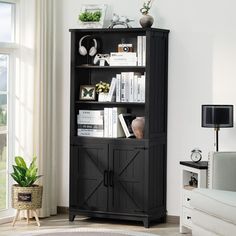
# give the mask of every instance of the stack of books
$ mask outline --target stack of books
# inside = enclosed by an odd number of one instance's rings
[[[130,72],[121,72],[121,74],[117,74],[116,77],[116,102],[145,102],[145,74],[143,75],[139,74],[141,73]]]
[[[145,66],[146,64],[146,36],[137,36],[137,65],[140,66]]]
[[[121,137],[125,137],[125,134],[123,129],[119,120],[119,115],[127,112],[126,108],[117,107],[113,107],[111,108],[104,108],[104,137],[117,138]]]
[[[110,66],[136,66],[137,64],[137,56],[136,52],[111,52],[110,55]]]
[[[77,116],[77,126],[78,124],[77,135],[80,136],[101,137],[105,136],[104,135],[104,110],[79,110],[79,114]]]

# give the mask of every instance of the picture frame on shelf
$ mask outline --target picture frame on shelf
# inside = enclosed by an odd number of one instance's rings
[[[81,8],[81,9],[80,13],[78,17],[79,23],[79,27],[82,28],[103,28],[104,26],[104,22],[106,11],[107,5],[105,4],[83,4]]]
[[[80,88],[80,95],[79,99],[81,100],[88,101],[95,101],[96,99],[96,87],[93,85],[81,85]]]

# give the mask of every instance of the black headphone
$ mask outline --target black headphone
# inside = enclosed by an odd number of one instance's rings
[[[91,35],[86,35],[82,37],[79,42],[79,53],[83,56],[87,55],[88,52],[86,48],[84,48],[86,47],[82,45],[82,41],[86,38],[91,37]],[[94,56],[97,52],[97,40],[94,38],[93,37],[94,46],[92,46],[89,50],[89,56]]]

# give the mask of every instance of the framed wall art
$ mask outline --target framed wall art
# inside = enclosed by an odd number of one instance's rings
[[[107,6],[104,4],[84,4],[86,5],[82,5],[81,11],[78,17],[79,23],[79,27],[82,28],[103,28],[104,26],[104,22],[106,10]]]
[[[81,85],[80,88],[80,100],[89,100],[93,101],[96,100],[96,87],[92,85]]]

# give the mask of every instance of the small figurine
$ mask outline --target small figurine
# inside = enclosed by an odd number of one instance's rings
[[[122,25],[126,27],[127,28],[132,28],[128,23],[132,21],[134,21],[129,19],[125,16],[118,17],[120,16],[114,13],[113,15],[113,19],[112,17],[111,23],[108,28],[114,28],[114,26],[118,25]]]

